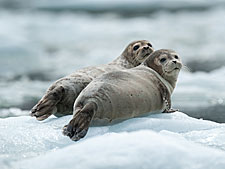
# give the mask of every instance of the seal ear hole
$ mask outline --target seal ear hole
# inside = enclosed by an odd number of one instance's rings
[[[176,59],[180,58],[176,55],[173,57]]]
[[[133,50],[137,50],[140,46],[139,45],[135,45],[133,48]]]
[[[146,44],[150,47],[151,47],[153,46],[149,43]]]
[[[160,61],[162,63],[164,63],[166,60],[166,58],[161,58]]]

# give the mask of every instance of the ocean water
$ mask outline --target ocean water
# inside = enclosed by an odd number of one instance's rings
[[[225,30],[225,0],[198,0],[194,1],[182,0],[178,1],[174,0],[81,0],[38,0],[0,0],[0,165],[2,169],[15,168],[73,168],[75,163],[80,165],[74,168],[105,168],[139,168],[143,167],[160,168],[186,168],[224,168],[225,148],[224,124],[225,120]],[[113,126],[95,127],[90,128],[87,137],[78,143],[74,143],[61,134],[61,129],[69,120],[71,116],[59,118],[52,117],[44,122],[39,122],[28,116],[30,110],[42,96],[46,90],[54,81],[83,67],[108,63],[121,54],[123,50],[132,40],[146,39],[150,41],[155,49],[167,48],[174,49],[180,56],[186,66],[179,75],[177,86],[172,97],[173,108],[178,108],[182,113],[151,115],[147,117],[135,118]],[[100,163],[96,163],[96,159],[102,159]]]

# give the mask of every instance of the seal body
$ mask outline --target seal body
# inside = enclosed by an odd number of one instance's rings
[[[121,55],[111,63],[105,65],[89,67],[79,70],[65,77],[58,80],[50,86],[46,93],[38,103],[32,108],[31,112],[31,116],[35,116],[39,120],[43,120],[47,118],[53,114],[59,117],[65,115],[72,114],[73,110],[73,107],[75,100],[83,89],[94,79],[100,75],[104,73],[125,69],[129,69],[137,66],[141,64],[154,50],[149,42],[145,40],[141,40],[139,41],[135,41],[129,44],[125,49]]]
[[[143,64],[132,69],[115,71],[103,74],[92,81],[79,95],[75,103],[73,119],[63,128],[63,134],[69,136],[71,139],[76,141],[85,136],[91,123],[97,121],[103,122],[103,124],[111,123],[115,120],[122,120],[142,115],[148,113],[152,113],[156,111],[163,111],[167,112],[171,111],[171,102],[170,98],[175,86],[179,72],[182,66],[181,62],[178,56],[174,51],[168,50],[158,50],[160,51],[153,52],[146,60]]]
[[[98,78],[92,81],[81,93],[77,99],[75,103],[75,109],[90,102],[94,102],[97,106],[97,108],[94,115],[93,120],[97,122],[109,123],[115,120],[126,119],[139,116],[148,112],[152,112],[165,109],[165,105],[163,101],[163,96],[161,90],[162,87],[166,88],[162,81],[154,74],[158,73],[147,67],[142,65],[129,71],[116,71],[109,73],[104,74]]]
[[[123,66],[118,64],[110,64],[110,67],[109,65],[105,65],[93,67],[88,67],[81,70],[78,70],[77,72],[56,81],[50,88],[47,93],[51,93],[53,90],[60,86],[62,87],[63,91],[57,93],[62,95],[61,98],[55,97],[55,102],[59,102],[56,106],[56,110],[52,113],[58,117],[66,115],[72,114],[73,110],[73,107],[75,100],[83,89],[94,79],[100,75],[104,73],[118,70],[127,69]]]

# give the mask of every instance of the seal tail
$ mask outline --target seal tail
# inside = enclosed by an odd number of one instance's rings
[[[89,128],[91,122],[94,116],[95,111],[97,107],[97,105],[93,102],[89,102],[82,107],[84,108],[76,107],[76,109],[73,118],[69,123],[68,125],[64,126],[63,130],[63,134],[70,137],[73,141],[77,141],[84,137],[86,135]]]

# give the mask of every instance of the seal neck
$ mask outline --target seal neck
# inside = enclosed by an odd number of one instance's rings
[[[150,68],[148,69],[155,75],[157,76],[155,77],[159,77],[158,78],[166,87],[170,95],[171,95],[174,89],[174,88],[168,81],[163,78],[162,78],[160,74],[154,70]]]
[[[123,67],[128,69],[131,68],[138,66],[140,63],[133,59],[134,60],[129,59],[123,55],[121,55],[115,59],[111,64],[114,64],[119,65]]]

